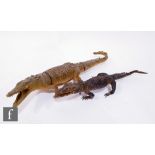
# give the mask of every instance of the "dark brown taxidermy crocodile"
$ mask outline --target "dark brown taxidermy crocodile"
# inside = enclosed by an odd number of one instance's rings
[[[108,56],[106,52],[102,51],[97,51],[99,52],[94,52],[94,54],[100,54],[104,56],[103,58],[99,58],[90,60],[84,62],[76,63],[66,63],[62,65],[54,67],[39,74],[31,76],[17,83],[14,89],[9,92],[8,91],[7,97],[14,96],[12,95],[18,94],[14,103],[13,102],[13,107],[17,107],[32,91],[39,90],[48,90],[52,89],[57,90],[58,88],[58,86],[62,85],[72,80],[76,81],[80,81],[81,79],[79,76],[81,72],[83,72],[94,66],[107,60],[108,58]]]
[[[56,91],[55,96],[56,97],[61,97],[66,96],[72,94],[79,93],[81,94],[83,92],[88,95],[83,96],[82,99],[92,99],[94,96],[94,94],[90,91],[106,87],[109,83],[110,84],[112,88],[109,92],[105,94],[106,97],[115,93],[116,87],[116,80],[123,78],[130,75],[134,73],[147,74],[146,72],[138,71],[139,70],[135,70],[128,73],[125,72],[116,74],[109,75],[106,73],[100,73],[95,77],[93,77],[89,79],[86,81],[81,81],[77,83],[71,83],[71,82],[64,85],[63,87]]]

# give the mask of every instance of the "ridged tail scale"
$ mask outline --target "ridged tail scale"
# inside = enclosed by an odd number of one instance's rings
[[[130,72],[126,72],[114,74],[110,75],[116,80],[129,76],[135,73],[144,74],[148,74],[146,72],[138,71],[139,70],[135,70]]]
[[[102,51],[97,51],[99,52],[95,52],[92,54],[98,55],[99,54],[105,56],[102,58],[98,58],[90,60],[84,62],[76,63],[76,64],[80,69],[81,72],[85,71],[94,66],[100,63],[105,62],[108,58],[108,54],[106,52]]]

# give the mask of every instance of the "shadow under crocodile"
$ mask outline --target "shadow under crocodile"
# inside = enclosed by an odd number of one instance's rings
[[[60,103],[65,100],[73,100],[78,97],[79,97],[79,94],[75,94],[60,98],[54,98],[54,93],[52,93],[48,91],[36,91],[38,92],[34,92],[29,95],[22,103],[18,108],[19,113],[21,113],[30,103],[31,105],[32,100],[35,100],[34,112],[36,112],[43,107],[50,108],[53,104],[57,104]]]

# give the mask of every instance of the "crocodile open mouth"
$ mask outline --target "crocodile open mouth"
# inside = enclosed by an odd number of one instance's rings
[[[22,92],[27,92],[29,90],[27,89],[22,89],[14,87],[16,88],[12,89],[9,93],[8,91],[8,94],[5,96],[10,97],[16,94],[21,95]]]
[[[22,93],[21,92],[12,90],[13,91],[7,92],[9,93],[5,96],[10,97],[18,93]]]
[[[16,99],[16,103],[19,99],[20,100],[21,97],[26,94],[26,93],[30,90],[26,89],[25,90],[18,92]]]
[[[27,96],[30,92],[30,90],[29,89],[25,89],[25,90],[18,92],[16,99],[13,105],[15,107],[17,107]]]

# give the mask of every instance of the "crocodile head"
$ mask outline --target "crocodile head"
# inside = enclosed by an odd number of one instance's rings
[[[64,86],[56,91],[55,95],[56,99],[58,97],[62,97],[67,96],[71,94],[74,94],[80,92],[80,87],[78,83],[73,83],[71,82],[64,85]]]
[[[40,83],[39,78],[40,80],[39,76],[31,76],[21,81],[16,84],[15,88],[13,88],[9,93],[8,91],[7,97],[9,97],[21,92],[27,90],[35,90],[35,87],[37,89],[38,88]]]
[[[26,79],[21,81],[16,84],[15,88],[13,88],[9,93],[8,91],[7,97],[10,97],[16,94],[17,94],[16,100],[15,101],[13,105],[14,106],[18,107],[17,106],[26,98],[26,96],[34,90],[38,89],[41,85],[40,78],[39,76],[31,76],[27,78]]]
[[[16,88],[13,88],[9,93],[8,91],[7,97],[9,97],[21,92],[24,90],[28,89],[28,85],[29,83],[24,80],[23,80],[19,82],[18,82],[15,87]]]

